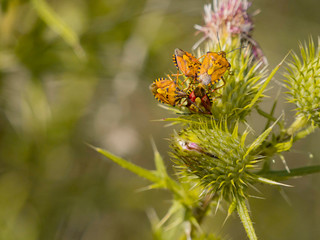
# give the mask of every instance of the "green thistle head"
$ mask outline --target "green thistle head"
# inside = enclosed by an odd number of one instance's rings
[[[229,201],[233,200],[237,196],[246,197],[246,190],[247,186],[255,181],[256,177],[251,170],[256,168],[259,156],[255,154],[252,147],[245,146],[246,131],[240,138],[238,135],[238,129],[237,124],[232,133],[229,132],[225,121],[225,125],[213,123],[210,127],[205,124],[200,124],[196,127],[188,128],[175,135],[172,140],[171,146],[173,150],[172,154],[179,177],[188,181],[195,181],[196,185],[202,185],[206,193],[212,192]]]
[[[295,53],[292,54],[293,60],[292,62],[288,64],[287,72],[285,75],[287,84],[286,86],[289,90],[288,94],[290,94],[289,101],[295,104],[297,108],[296,107],[297,114],[311,120],[314,125],[320,126],[320,37],[318,40],[318,47],[316,51],[314,44],[312,39],[309,40],[309,46],[300,44],[300,52],[302,59]]]

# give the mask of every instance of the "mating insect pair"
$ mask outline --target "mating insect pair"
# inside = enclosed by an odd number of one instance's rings
[[[184,91],[178,86],[176,81],[174,81],[168,76],[169,79],[165,78],[161,78],[157,79],[150,85],[150,89],[158,101],[172,106],[180,105],[181,106],[186,102],[185,106],[192,112],[202,113],[207,114],[211,114],[211,110],[212,102],[210,97],[204,87],[200,84],[196,87],[186,92]]]
[[[181,49],[176,48],[173,56],[173,60],[179,72],[171,75],[178,77],[174,82],[169,75],[168,78],[162,78],[158,79],[151,84],[150,88],[157,100],[164,103],[174,106],[178,104],[181,106],[183,103],[187,102],[186,106],[190,111],[211,114],[212,101],[210,95],[216,90],[224,86],[225,82],[223,78],[224,73],[232,67],[226,58],[226,53],[222,51],[218,52],[207,52],[207,54],[199,58],[197,58],[191,54]],[[222,85],[215,88],[211,87],[220,80],[224,81]],[[186,78],[181,84],[179,78],[183,74]],[[185,84],[187,85],[183,91],[181,87]],[[202,62],[199,61],[204,58]]]
[[[207,87],[210,92],[213,92],[218,89],[224,86],[225,82],[223,76],[226,71],[230,69],[231,65],[226,58],[226,53],[223,51],[217,52],[208,52],[203,56],[198,59],[191,54],[181,49],[176,48],[173,56],[173,60],[178,70],[182,72],[182,74],[177,73],[177,76],[184,75],[187,79],[191,78],[190,86],[198,84],[202,84]],[[212,89],[213,85],[220,81],[221,79],[223,82],[223,84],[216,88]],[[198,61],[202,58],[204,58],[202,62]]]

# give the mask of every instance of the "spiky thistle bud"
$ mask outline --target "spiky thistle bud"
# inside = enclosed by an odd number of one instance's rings
[[[292,54],[293,60],[288,65],[287,72],[285,75],[287,84],[286,86],[289,90],[289,101],[295,104],[297,108],[296,107],[297,115],[305,119],[310,120],[317,126],[320,127],[320,39],[319,37],[317,51],[315,48],[314,43],[312,39],[309,40],[309,44],[299,45],[300,51],[302,59],[295,53]]]
[[[255,150],[259,146],[259,142],[263,141],[269,133],[265,133],[257,138],[258,139],[248,146],[246,146],[245,141],[248,131],[241,136],[238,135],[238,129],[237,124],[231,134],[228,129],[227,123],[219,124],[213,122],[210,126],[206,124],[199,124],[197,128],[195,126],[185,129],[173,137],[171,146],[173,150],[172,155],[174,159],[175,166],[177,170],[178,176],[189,181],[195,181],[196,184],[203,186],[205,192],[218,194],[223,200],[232,201],[237,197],[247,198],[247,187],[256,182],[266,182],[254,174],[253,170],[258,167],[259,158],[261,158]]]

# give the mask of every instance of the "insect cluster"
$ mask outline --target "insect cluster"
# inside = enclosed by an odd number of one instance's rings
[[[197,58],[190,53],[178,48],[176,48],[173,55],[173,61],[177,68],[178,73],[176,74],[167,75],[167,78],[158,78],[150,85],[150,89],[154,95],[154,96],[159,102],[173,106],[184,106],[188,108],[190,112],[194,113],[211,114],[212,100],[215,97],[214,92],[225,85],[225,81],[223,76],[226,71],[230,69],[231,65],[226,58],[226,54],[224,51],[216,52],[207,52],[204,56]],[[216,85],[221,81],[220,87]],[[179,79],[184,75],[184,80]],[[174,76],[174,80],[170,78]]]

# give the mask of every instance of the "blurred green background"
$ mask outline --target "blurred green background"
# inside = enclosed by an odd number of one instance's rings
[[[194,24],[202,24],[203,5],[209,1],[175,0],[95,0],[63,0],[47,1],[49,10],[42,0],[1,0],[0,15],[0,180],[0,239],[21,239],[26,240],[41,239],[116,239],[151,239],[151,229],[146,212],[153,207],[162,218],[170,204],[170,195],[159,190],[139,191],[147,182],[122,169],[96,153],[86,145],[87,143],[107,149],[148,169],[153,169],[153,153],[150,141],[152,137],[172,173],[171,164],[167,155],[168,145],[167,139],[174,128],[164,128],[164,123],[151,121],[167,116],[168,112],[158,107],[148,87],[153,80],[175,70],[171,58],[174,48],[190,49],[200,36],[195,36]],[[250,199],[253,218],[258,236],[262,239],[320,239],[320,174],[289,182],[296,187],[283,190],[260,186],[266,200]],[[256,28],[253,36],[260,44],[272,68],[278,63],[290,49],[298,50],[298,40],[305,41],[310,35],[315,38],[320,35],[320,2],[313,0],[261,0],[254,2],[250,10],[261,9],[261,13],[254,18]],[[308,138],[296,144],[296,152],[288,153],[286,157],[289,167],[319,164],[320,156],[319,142],[320,136],[319,130]],[[237,217],[233,217],[222,227],[226,212],[219,212],[216,216],[205,222],[204,227],[228,239],[246,239],[245,233]],[[278,110],[279,115],[285,107],[288,120],[293,114],[293,106],[283,103]],[[275,97],[279,88],[279,82],[274,81],[268,94]],[[259,127],[255,120],[257,116],[253,114],[250,120],[254,127]],[[270,109],[271,99],[263,104],[265,109]],[[283,168],[282,164],[275,164],[275,168]],[[278,74],[279,81],[283,78]]]

